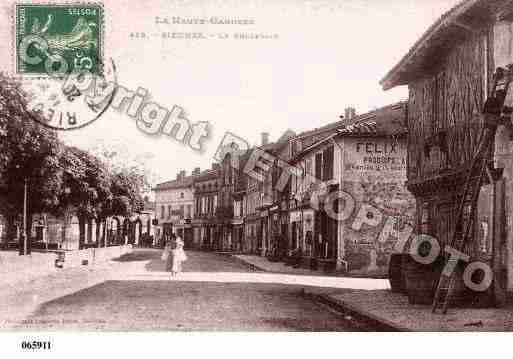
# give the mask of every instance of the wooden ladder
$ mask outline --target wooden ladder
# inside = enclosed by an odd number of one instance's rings
[[[492,163],[488,160],[498,126],[506,114],[511,115],[512,109],[504,106],[505,101],[511,84],[513,80],[513,64],[503,68],[499,68],[495,71],[491,94],[487,99],[483,109],[484,127],[480,137],[479,143],[474,153],[464,187],[463,194],[460,200],[455,226],[450,246],[453,249],[461,252],[465,250],[465,245],[469,243],[472,236],[472,227],[474,223],[480,191],[486,175],[493,184],[496,173]],[[445,268],[454,268],[449,274],[442,271],[435,294],[431,311],[436,314],[439,310],[444,314],[446,314],[454,292],[456,281],[456,265],[458,260],[450,256],[447,260]]]

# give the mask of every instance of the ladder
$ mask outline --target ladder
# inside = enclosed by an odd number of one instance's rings
[[[465,246],[470,242],[480,190],[486,175],[492,183],[498,175],[492,163],[488,160],[498,126],[506,115],[511,115],[513,109],[504,106],[505,101],[511,84],[513,80],[513,64],[503,68],[498,68],[494,74],[492,90],[484,105],[483,112],[484,126],[480,136],[478,145],[474,153],[465,183],[463,192],[458,209],[452,240],[449,244],[451,248],[461,252],[465,251]],[[447,264],[451,264],[454,269],[451,273],[442,272],[436,290],[432,307],[433,314],[440,311],[445,315],[451,302],[456,282],[456,269],[457,259],[447,258]]]

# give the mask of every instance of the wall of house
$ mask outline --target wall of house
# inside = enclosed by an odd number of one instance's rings
[[[156,191],[155,199],[156,205],[156,212],[158,218],[165,221],[171,219],[169,215],[168,206],[171,206],[172,211],[177,211],[183,206],[190,206],[188,213],[190,217],[194,217],[194,197],[192,188],[181,188],[177,189],[164,190]],[[164,206],[164,213],[162,213],[162,206]]]
[[[344,149],[343,161],[341,161],[342,173],[341,189],[352,197],[354,206],[347,221],[339,222],[339,230],[341,234],[343,257],[347,264],[349,271],[354,274],[383,275],[387,273],[390,254],[397,250],[399,239],[412,233],[415,210],[415,200],[412,194],[405,188],[407,147],[405,139],[379,138],[342,138],[341,145]]]
[[[496,167],[504,169],[503,180],[499,185],[502,189],[503,201],[503,206],[494,215],[504,219],[496,232],[500,237],[496,243],[500,248],[501,256],[499,265],[501,270],[507,271],[504,286],[507,290],[513,290],[513,140],[513,131],[511,127],[505,126],[499,126],[495,141],[495,145],[494,162]],[[508,21],[495,23],[494,30],[494,62],[495,67],[505,67],[513,62],[513,24]],[[486,224],[491,230],[491,218],[494,214],[490,208],[493,202],[493,197],[489,192],[481,193],[481,198],[485,198],[487,211],[483,213],[479,221],[480,225]],[[513,106],[512,94],[511,90],[506,105]]]
[[[490,59],[491,51],[491,36],[488,29],[483,29],[454,47],[445,57],[442,53],[437,60],[441,62],[432,76],[413,82],[409,86],[408,126],[410,140],[408,146],[409,159],[408,168],[408,177],[410,181],[421,180],[438,175],[444,170],[461,168],[467,165],[477,143],[477,136],[481,128],[480,115],[493,69]]]

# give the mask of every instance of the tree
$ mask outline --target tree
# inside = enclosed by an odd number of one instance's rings
[[[106,219],[112,212],[111,174],[108,172],[107,168],[99,159],[87,152],[75,147],[67,147],[60,159],[61,167],[63,168],[64,184],[60,196],[60,209],[73,208],[79,220],[80,236],[79,247],[81,248],[85,242],[86,235],[85,230],[85,224],[90,223],[93,219],[105,226]],[[97,238],[100,236],[99,227],[97,227]],[[105,233],[101,233],[102,237]]]
[[[95,145],[90,148],[90,151],[96,155],[108,168],[113,175],[112,188],[113,200],[116,201],[116,215],[128,216],[135,212],[143,211],[144,205],[144,195],[150,193],[153,186],[160,178],[149,168],[148,164],[154,155],[146,152],[142,153],[135,153],[124,143],[117,142],[111,143],[107,143],[103,141],[97,141]],[[128,205],[125,201],[128,200]]]
[[[23,208],[24,182],[28,184],[28,226],[27,230],[30,230],[31,217],[34,213],[46,211],[54,211],[59,205],[58,195],[61,191],[62,181],[62,173],[59,163],[59,158],[62,148],[55,132],[41,125],[39,114],[27,109],[27,96],[18,82],[0,73],[0,199],[0,212],[7,219],[8,235],[12,235],[12,230],[16,221],[21,215]]]
[[[80,221],[80,247],[85,241],[85,222],[89,223],[93,219],[104,224],[109,216],[116,215],[128,216],[143,209],[142,193],[151,189],[147,168],[143,165],[148,154],[127,160],[124,155],[129,152],[119,147],[112,151],[106,146],[96,148],[96,155],[78,148],[63,145],[58,139],[56,132],[42,125],[40,114],[29,109],[27,103],[28,94],[24,92],[18,82],[0,73],[0,213],[7,219],[8,229],[12,229],[22,213],[23,207],[24,183],[28,183],[28,224],[32,223],[31,218],[34,213],[48,212],[58,215],[64,215],[74,211]],[[97,238],[99,238],[99,226],[97,226]]]
[[[141,179],[137,174],[132,173],[118,172],[113,177],[111,190],[114,197],[113,197],[116,202],[116,215],[128,216],[135,212],[143,211],[144,203],[141,192]]]
[[[148,152],[136,153],[124,143],[117,142],[107,143],[105,141],[99,140],[88,150],[94,154],[108,167],[110,172],[117,174],[121,174],[126,177],[130,178],[130,181],[134,184],[141,195],[151,192],[153,185],[158,182],[160,178],[155,172],[150,169],[149,164],[154,155]]]

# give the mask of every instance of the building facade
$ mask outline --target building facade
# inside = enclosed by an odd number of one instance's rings
[[[245,166],[249,158],[250,152],[239,155],[238,158],[238,162],[234,164],[235,170],[234,177],[233,208],[232,230],[233,250],[238,253],[251,253],[251,247],[246,240],[244,223],[246,216],[246,209],[245,204],[248,186],[248,177],[244,171]]]
[[[220,246],[217,234],[217,228],[218,224],[217,219],[218,193],[220,186],[220,170],[218,164],[213,164],[212,169],[201,172],[198,176],[194,178],[194,189],[195,212],[193,222],[192,220],[194,235],[194,248],[205,250],[212,250]]]
[[[403,233],[411,233],[415,207],[413,198],[404,185],[406,178],[406,134],[405,127],[406,105],[401,103],[376,110],[370,113],[348,119],[343,127],[337,129],[330,135],[314,143],[296,155],[290,163],[300,170],[301,176],[292,176],[289,206],[289,246],[301,253],[303,266],[329,271],[336,270],[358,275],[386,276],[391,255],[396,251]]]
[[[157,185],[153,190],[155,193],[155,200],[156,212],[158,223],[156,230],[156,236],[161,240],[158,242],[162,244],[162,238],[166,235],[174,234],[183,238],[187,248],[193,248],[193,242],[192,219],[194,216],[195,203],[194,198],[194,176],[186,176],[186,171],[181,171],[177,176],[176,180],[165,182]],[[200,173],[194,173],[195,176]]]
[[[389,73],[382,81],[383,88],[387,89],[402,85],[409,85],[408,128],[409,132],[407,178],[408,189],[414,194],[417,202],[416,230],[435,236],[443,249],[451,243],[462,190],[471,161],[478,144],[478,139],[484,128],[483,106],[491,90],[493,74],[496,68],[513,63],[513,51],[510,44],[513,33],[513,11],[511,1],[488,1],[468,0],[462,2],[448,12],[423,35],[409,52]],[[495,140],[495,152],[489,158],[502,173],[501,177],[488,182],[482,187],[477,212],[473,214],[475,224],[471,231],[472,241],[465,246],[464,251],[470,258],[469,262],[477,261],[486,263],[493,269],[493,284],[483,293],[474,292],[469,295],[461,280],[461,274],[469,263],[461,262],[458,271],[457,299],[470,298],[475,304],[482,300],[499,305],[504,302],[507,290],[513,289],[513,258],[512,254],[513,208],[509,199],[513,193],[513,171],[511,138],[512,132],[509,120],[499,127]],[[422,279],[431,283],[437,283],[442,265],[435,263],[432,268],[425,267]],[[410,281],[406,288],[410,294],[418,288],[414,281]],[[406,276],[415,276],[410,269],[402,268]],[[444,250],[441,257],[446,258],[449,254]]]

